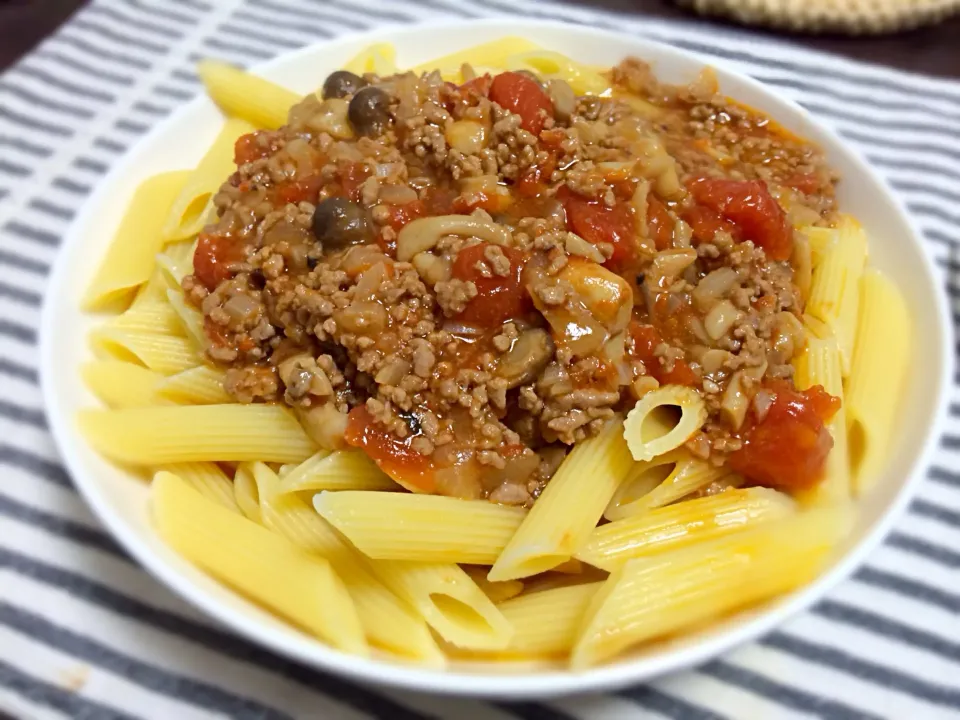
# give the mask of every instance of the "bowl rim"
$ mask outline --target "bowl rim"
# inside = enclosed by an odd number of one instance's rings
[[[915,493],[934,450],[946,418],[947,394],[953,361],[951,327],[945,294],[935,291],[936,323],[942,338],[941,374],[936,380],[935,412],[921,449],[911,464],[907,479],[881,516],[829,570],[763,612],[688,645],[583,671],[557,670],[519,675],[479,673],[423,668],[379,658],[362,658],[339,651],[304,633],[308,645],[292,644],[265,623],[251,620],[235,607],[228,607],[154,551],[111,506],[106,493],[78,455],[84,442],[64,407],[52,381],[57,369],[53,338],[60,306],[54,302],[54,291],[70,271],[67,248],[83,241],[82,230],[105,202],[110,187],[133,167],[140,149],[166,133],[169,126],[210,100],[203,92],[175,110],[136,142],[99,182],[67,230],[56,257],[41,311],[39,341],[41,392],[54,442],[79,492],[110,533],[144,570],[190,605],[248,641],[319,670],[366,683],[439,694],[510,699],[521,699],[613,690],[696,665],[766,633],[814,603],[849,576],[889,531]],[[501,29],[504,36],[522,36],[531,30],[548,29],[577,33],[596,41],[611,38],[636,44],[638,54],[648,47],[714,67],[761,94],[770,96],[802,117],[846,154],[858,172],[873,179],[911,234],[910,240],[919,254],[926,281],[939,288],[933,262],[914,221],[885,178],[866,162],[861,152],[843,140],[833,128],[778,91],[730,66],[726,61],[643,37],[567,22],[512,17],[434,21],[415,24],[386,24],[372,30],[352,32],[307,46],[251,66],[253,73],[261,72],[292,58],[359,42],[393,42],[404,36],[465,28]]]

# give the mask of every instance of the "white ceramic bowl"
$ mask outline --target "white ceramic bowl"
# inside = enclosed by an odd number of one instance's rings
[[[830,569],[815,582],[785,598],[727,620],[697,634],[649,647],[614,663],[576,674],[563,669],[526,671],[515,667],[457,667],[441,672],[345,655],[283,623],[214,581],[178,557],[159,540],[148,519],[146,484],[100,458],[84,441],[74,420],[78,409],[98,405],[80,381],[79,366],[91,355],[85,337],[101,319],[81,312],[77,307],[135,188],[145,178],[162,171],[192,167],[212,141],[223,120],[211,101],[203,97],[187,104],[143,139],[103,181],[68,233],[54,269],[42,319],[41,340],[42,386],[52,432],[75,483],[112,534],[147,570],[182,597],[252,641],[311,666],[361,680],[427,691],[520,698],[616,688],[698,663],[756,637],[815,602],[854,568],[884,535],[914,490],[941,423],[950,358],[946,308],[931,266],[900,201],[865,162],[801,108],[753,80],[717,66],[722,92],[769,114],[791,130],[820,144],[843,177],[839,192],[840,207],[858,217],[868,231],[871,263],[892,277],[905,294],[915,323],[909,378],[886,474],[873,494],[862,501],[859,526]],[[501,36],[519,35],[593,65],[610,66],[630,54],[652,61],[660,78],[679,83],[693,79],[704,64],[696,56],[667,46],[588,28],[513,19],[387,29],[308,47],[265,64],[258,70],[266,77],[307,94],[319,86],[327,74],[371,42],[394,42],[400,67],[409,66]]]

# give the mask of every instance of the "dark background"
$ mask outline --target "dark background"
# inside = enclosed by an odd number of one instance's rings
[[[849,57],[917,72],[960,79],[960,15],[937,26],[881,37],[850,38],[841,36],[808,36],[779,33],[802,45],[833,52]],[[0,0],[0,70],[6,68],[52,32],[76,10],[84,4],[83,0]],[[668,0],[565,0],[571,4],[582,4],[614,10],[629,11],[667,18],[694,17],[685,11],[677,8]],[[702,25],[719,24],[723,21],[698,20]],[[774,31],[756,30],[771,36]]]

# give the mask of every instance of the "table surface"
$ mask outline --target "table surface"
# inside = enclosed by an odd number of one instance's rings
[[[907,70],[960,80],[960,54],[955,46],[960,35],[960,15],[936,26],[888,36],[855,38],[839,36],[809,36],[786,33],[779,34],[805,46],[825,50],[849,57]],[[84,4],[84,0],[0,0],[0,71],[10,65],[53,31],[77,9]],[[586,4],[606,9],[649,13],[654,16],[669,18],[691,18],[691,14],[674,6],[669,0],[566,0],[572,4]],[[723,22],[698,18],[696,22],[707,26]],[[774,32],[757,29],[758,33],[769,35]]]

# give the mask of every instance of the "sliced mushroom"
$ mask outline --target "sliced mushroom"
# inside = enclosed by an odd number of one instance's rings
[[[523,331],[497,365],[496,374],[507,381],[510,388],[529,382],[537,377],[553,356],[554,346],[549,334],[545,330],[538,328],[534,328]]]

